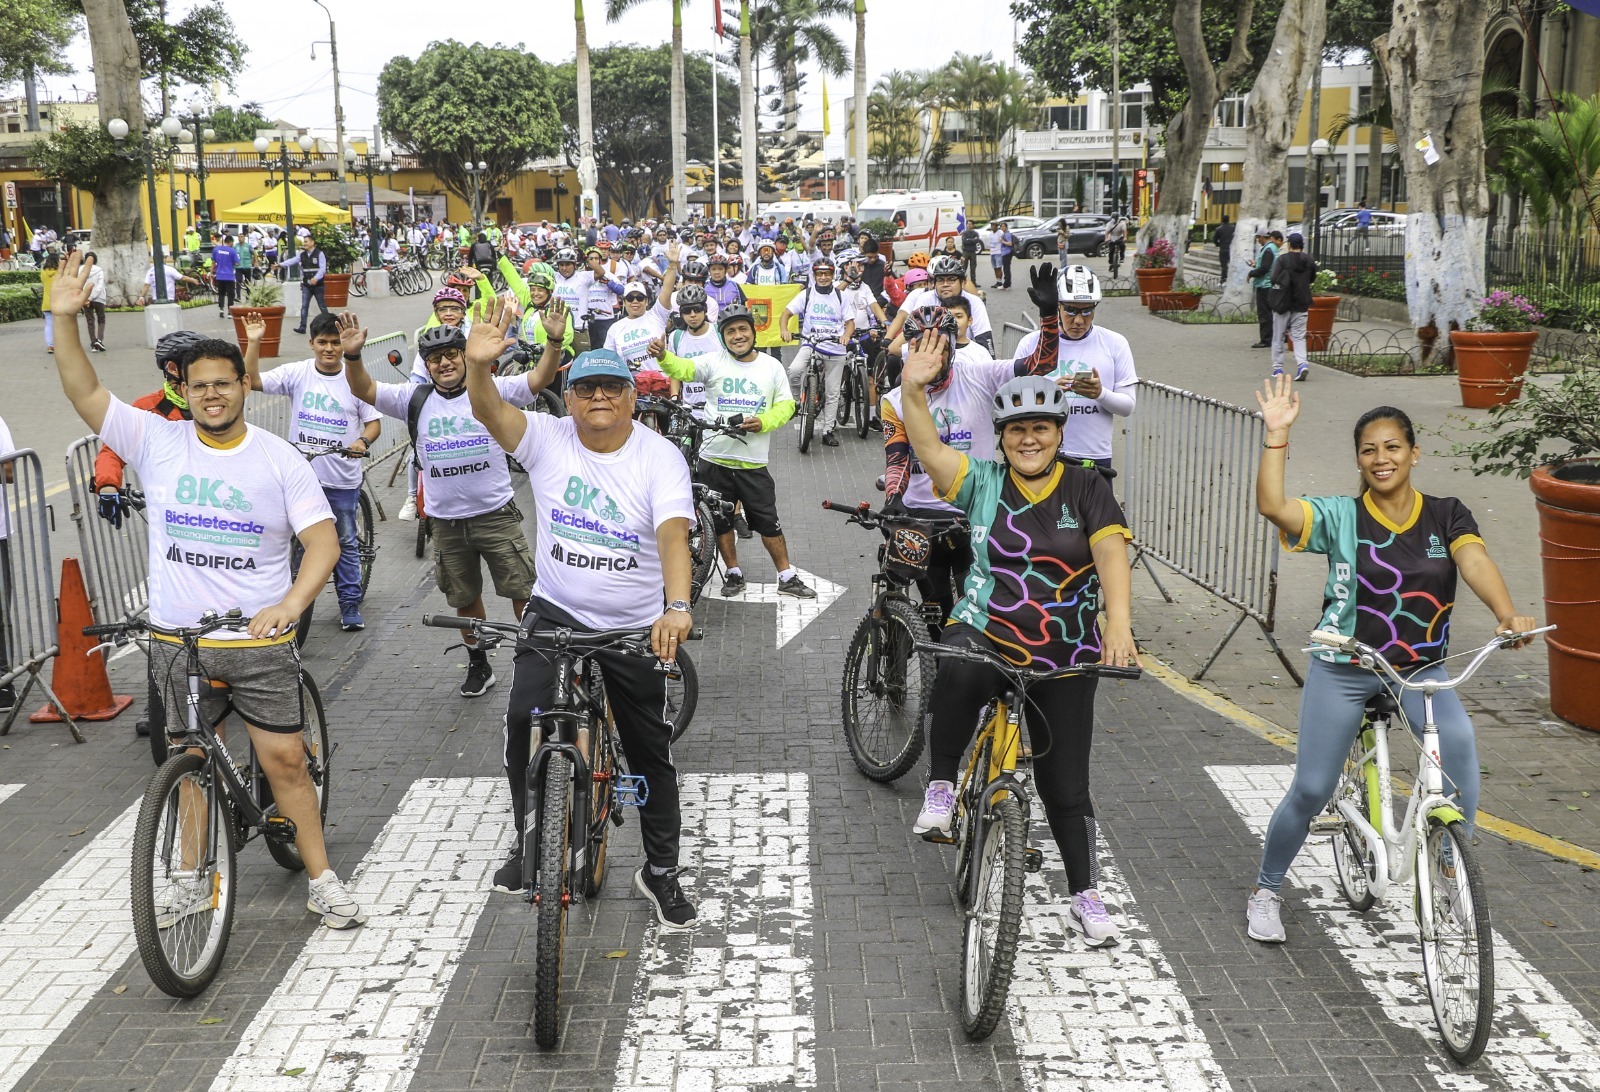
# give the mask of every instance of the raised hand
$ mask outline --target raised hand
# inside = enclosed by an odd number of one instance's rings
[[[1031,286],[1027,293],[1042,315],[1049,316],[1055,315],[1059,304],[1059,296],[1056,280],[1056,271],[1053,265],[1048,262],[1034,268],[1030,274]]]
[[[248,343],[258,343],[263,340],[267,327],[264,316],[257,313],[249,313],[244,318],[244,326]]]
[[[1254,395],[1260,407],[1268,434],[1287,434],[1297,417],[1300,409],[1300,400],[1289,375],[1285,374],[1275,377],[1269,377],[1263,389]]]
[[[352,357],[359,356],[368,338],[368,330],[361,325],[357,316],[347,311],[338,316],[338,328],[342,353]],[[249,327],[247,323],[247,339],[249,336]]]
[[[82,251],[74,250],[57,272],[51,290],[50,308],[53,314],[73,322],[88,303],[90,291],[87,282],[94,263],[93,258],[82,258]]]
[[[669,241],[666,249],[666,253],[669,263],[678,263],[681,250],[680,244],[675,238]]]
[[[928,329],[923,331],[911,345],[902,370],[902,383],[920,388],[924,388],[938,379],[944,365],[942,348],[945,342],[944,335],[935,330]]]
[[[552,296],[541,316],[541,321],[549,341],[560,344],[564,338],[567,322],[567,309],[563,300],[557,296]]]
[[[515,339],[507,336],[509,330],[518,317],[516,307],[504,299],[496,297],[483,316],[475,321],[468,336],[465,357],[468,365],[492,366],[506,350],[515,346]],[[552,300],[552,306],[558,301]]]

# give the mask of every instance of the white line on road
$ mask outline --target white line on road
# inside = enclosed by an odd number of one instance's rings
[[[349,887],[371,917],[366,926],[345,932],[318,928],[273,994],[258,1013],[212,1085],[213,1091],[270,1092],[274,1090],[369,1089],[402,1090],[409,1084],[460,959],[488,899],[489,879],[514,829],[506,786],[502,778],[421,779],[412,785],[354,875]],[[287,1069],[304,1070],[296,1076],[281,1076]]]
[[[817,592],[816,598],[807,600],[779,594],[777,582],[766,584],[750,582],[739,596],[725,599],[719,595],[712,597],[717,601],[728,603],[748,603],[777,604],[776,647],[780,649],[792,640],[846,591],[846,586],[832,582],[797,567],[795,572]]]
[[[130,852],[138,806],[136,802],[28,897],[0,926],[0,1092],[12,1088],[136,950],[129,901]]]
[[[1099,840],[1100,889],[1122,931],[1119,945],[1091,950],[1069,923],[1070,902],[1062,859],[1047,829],[1033,841],[1045,854],[1045,871],[1026,877],[1024,923],[1007,1010],[1023,1079],[1030,1092],[1053,1092],[1114,1086],[1126,1092],[1228,1092],[1229,1084],[1165,956],[1138,915],[1129,889],[1102,836]]]
[[[1420,950],[1408,884],[1365,915],[1352,911],[1337,888],[1331,842],[1324,838],[1308,839],[1287,879],[1308,894],[1295,904],[1310,911],[1391,1021],[1415,1028],[1437,1056],[1426,1060],[1440,1087],[1459,1092],[1485,1087],[1478,1079],[1456,1070],[1443,1053],[1423,981]],[[1511,1089],[1565,1092],[1578,1088],[1600,1089],[1600,1033],[1496,931],[1495,942],[1496,1020],[1483,1059]],[[1286,765],[1207,766],[1207,772],[1257,837],[1263,837],[1271,814],[1292,781],[1293,767]],[[1245,914],[1241,896],[1240,927]]]
[[[0,784],[0,804],[25,787],[24,784]]]
[[[691,933],[672,933],[653,928],[646,940],[617,1064],[615,1088],[686,1092],[812,1088],[816,1085],[809,838],[809,783],[805,774],[685,776],[681,795],[684,832],[681,861],[691,870],[684,889],[698,902],[699,924]]]

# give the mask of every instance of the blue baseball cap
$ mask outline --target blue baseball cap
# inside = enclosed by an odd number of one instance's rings
[[[634,377],[626,362],[615,352],[608,349],[600,348],[590,350],[580,355],[570,367],[567,378],[568,385],[587,379],[613,378],[623,380],[633,385]]]

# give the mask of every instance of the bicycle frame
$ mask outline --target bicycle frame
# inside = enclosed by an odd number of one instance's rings
[[[572,814],[582,817],[584,833],[582,840],[568,836],[566,849],[569,873],[577,873],[579,848],[588,844],[588,818],[591,813],[594,780],[589,761],[578,745],[579,728],[591,725],[587,700],[581,709],[574,707],[572,684],[577,664],[584,658],[573,653],[558,637],[558,651],[555,658],[555,692],[551,708],[535,718],[533,726],[541,731],[543,739],[530,757],[526,782],[529,799],[524,845],[524,861],[538,860],[543,810],[543,775],[550,758],[558,753],[566,756],[572,764],[575,792]],[[528,883],[524,900],[532,904],[537,900],[536,885]],[[610,723],[602,723],[601,731],[610,735]],[[597,745],[591,734],[591,753]],[[571,899],[569,891],[562,896]]]

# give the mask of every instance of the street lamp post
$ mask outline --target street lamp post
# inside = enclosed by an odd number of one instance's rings
[[[1320,226],[1322,199],[1322,170],[1324,158],[1331,152],[1331,145],[1327,140],[1319,137],[1311,143],[1310,150],[1314,163],[1314,200],[1312,214],[1312,257],[1320,255]]]
[[[126,121],[119,117],[108,122],[107,129],[115,142],[120,155],[140,161],[145,168],[151,228],[155,299],[157,303],[167,303],[166,280],[159,221],[159,205],[156,198],[154,163],[154,137],[157,129],[150,130],[139,144],[131,147],[125,143],[131,129]]]
[[[201,253],[209,258],[213,245],[206,189],[206,180],[208,173],[205,163],[205,142],[215,140],[215,131],[203,124],[205,105],[198,97],[188,103],[192,131],[195,136],[196,162],[195,174],[199,183],[199,203],[198,230],[201,235]]]
[[[353,147],[345,146],[343,153],[348,168],[359,174],[364,174],[367,180],[368,200],[369,265],[374,268],[381,266],[381,259],[379,247],[374,184],[375,174],[393,171],[393,151],[388,148],[382,149],[376,157],[370,153],[359,155]],[[361,160],[361,165],[357,166],[357,159]]]
[[[487,168],[487,164],[480,160],[475,163],[469,159],[463,165],[465,171],[469,178],[472,188],[471,212],[472,218],[472,227],[475,231],[479,224],[480,215],[479,210],[479,201],[481,186],[481,179]]]
[[[288,137],[286,132],[279,132],[279,156],[276,162],[266,159],[271,142],[265,137],[258,137],[252,144],[269,170],[269,178],[274,178],[272,170],[281,167],[284,177],[285,234],[291,248],[294,243],[294,227],[292,209],[292,195],[290,187],[290,170],[309,162],[308,155],[315,144],[315,139],[308,134],[302,134],[296,141],[303,154],[302,160],[298,162],[291,161],[288,149]]]
[[[1223,199],[1221,203],[1222,213],[1226,214],[1229,202],[1228,201],[1227,177],[1230,171],[1230,164],[1225,162],[1218,165],[1218,170],[1221,177],[1221,188],[1223,192]]]
[[[550,173],[553,179],[554,212],[557,223],[561,223],[560,199],[563,191],[562,180],[565,170],[564,166],[551,167]]]

